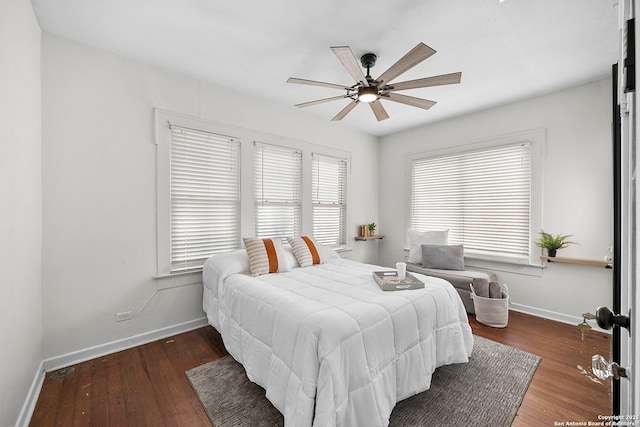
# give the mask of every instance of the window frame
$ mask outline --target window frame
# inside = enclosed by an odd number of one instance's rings
[[[315,231],[316,221],[315,208],[326,206],[330,207],[339,206],[341,212],[339,221],[340,223],[340,234],[337,242],[329,246],[335,249],[343,249],[347,247],[347,219],[348,203],[349,161],[348,157],[330,155],[318,152],[311,152],[311,161],[311,212],[313,223],[313,229],[314,237],[318,239]],[[322,158],[335,163],[341,163],[344,170],[339,173],[344,176],[339,190],[342,194],[342,197],[335,197],[343,200],[333,203],[315,202],[317,189],[314,185],[315,167],[317,158],[318,165]]]
[[[301,234],[303,228],[304,194],[304,184],[303,151],[302,149],[260,141],[254,141],[254,157],[253,161],[254,167],[254,236],[259,238],[286,237],[294,237]],[[298,193],[296,200],[280,200],[276,201],[264,200],[264,193],[262,193],[262,200],[258,196],[259,191],[264,191],[264,186],[259,190],[260,184],[259,183],[260,177],[264,177],[264,170],[260,176],[258,173],[259,152],[262,151],[264,159],[265,150],[273,156],[277,156],[276,152],[281,152],[286,157],[297,158],[298,165],[294,165],[291,172],[295,172],[297,168],[299,173],[297,182],[291,183],[298,187],[293,191]],[[259,217],[258,208],[268,206],[282,206],[291,207],[298,210],[297,216],[294,220],[292,235],[288,233],[274,235],[269,233],[265,234],[261,234],[259,228]]]
[[[491,267],[498,263],[515,266],[542,266],[535,240],[536,233],[542,228],[543,210],[542,202],[543,184],[543,162],[545,138],[545,129],[535,129],[477,141],[469,143],[457,144],[450,147],[409,154],[406,160],[406,180],[407,190],[405,209],[405,230],[410,229],[412,222],[412,165],[415,160],[478,151],[524,143],[530,144],[531,150],[531,172],[530,182],[531,186],[530,203],[529,238],[529,255],[527,259],[518,259],[465,251],[465,261],[470,265],[481,267],[485,266]],[[408,233],[405,237],[406,247],[408,247]]]
[[[242,167],[243,163],[242,138],[235,136],[232,129],[202,120],[160,110],[154,109],[156,136],[155,140],[156,148],[156,190],[157,202],[156,221],[157,233],[156,278],[171,277],[200,272],[203,267],[194,267],[189,269],[172,271],[171,236],[171,152],[172,148],[171,125],[207,133],[230,137],[239,142],[238,163],[238,190],[239,194],[238,209],[241,216],[243,207],[242,189],[243,177]],[[240,248],[242,231],[241,219],[237,217],[239,234],[236,248]]]

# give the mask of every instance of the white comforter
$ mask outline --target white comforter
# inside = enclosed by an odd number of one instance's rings
[[[425,289],[382,292],[372,277],[372,272],[383,268],[337,258],[320,265],[293,269],[289,272],[252,277],[247,274],[248,262],[245,254],[237,252],[212,257],[205,265],[203,280],[205,285],[204,306],[210,323],[219,331],[230,354],[244,366],[249,378],[266,389],[266,396],[284,416],[286,426],[386,426],[395,403],[429,388],[432,374],[438,366],[468,361],[474,343],[464,307],[457,292],[444,280],[418,275],[425,283]]]

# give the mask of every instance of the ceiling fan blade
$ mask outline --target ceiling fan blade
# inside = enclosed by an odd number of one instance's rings
[[[324,87],[333,88],[342,90],[346,90],[350,89],[350,87],[342,85],[330,83],[322,82],[291,77],[287,81],[287,83],[301,84],[308,85]]]
[[[346,69],[356,82],[362,82],[366,87],[370,86],[368,82],[360,64],[350,48],[351,47],[345,46],[341,46],[339,47],[331,47],[331,49]]]
[[[420,43],[410,51],[382,74],[377,80],[381,85],[386,84],[398,76],[426,59],[437,52],[423,43]]]
[[[343,119],[349,112],[355,108],[360,101],[356,100],[355,100],[350,103],[333,118],[332,117],[331,121],[338,121]]]
[[[343,99],[349,97],[349,95],[341,95],[339,96],[338,96],[311,101],[303,103],[297,104],[295,104],[296,107],[300,107],[301,108],[315,105],[319,104],[336,100]]]
[[[392,84],[390,91],[397,91],[418,88],[461,83],[461,72],[457,72],[453,73],[430,77],[397,83]]]
[[[437,103],[434,101],[428,100],[409,96],[392,93],[385,96],[385,99],[404,104],[424,109],[428,109]]]
[[[389,118],[389,116],[379,100],[377,100],[370,103],[369,104],[377,120],[380,121],[384,120]]]

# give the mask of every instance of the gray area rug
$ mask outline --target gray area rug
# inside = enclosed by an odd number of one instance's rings
[[[423,426],[511,426],[540,360],[538,356],[476,336],[474,350],[469,363],[444,366],[437,369],[433,375],[430,389],[398,403],[391,414],[390,427]],[[262,426],[266,427],[283,426],[283,417],[266,398],[264,389],[248,380],[242,367],[230,355],[189,370],[186,374],[210,419],[215,427]]]

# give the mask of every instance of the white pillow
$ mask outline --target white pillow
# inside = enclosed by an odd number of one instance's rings
[[[448,245],[448,229],[444,230],[419,231],[410,229],[408,230],[409,242],[409,255],[407,262],[422,264],[422,250],[421,245]]]
[[[217,298],[219,287],[228,276],[239,273],[246,274],[250,272],[248,258],[245,249],[239,249],[229,252],[216,254],[207,259],[203,267],[203,284],[212,291],[215,298]]]
[[[307,236],[301,236],[297,237],[286,237],[300,266],[304,267],[312,265],[324,263],[325,261],[323,256],[323,252],[318,244],[313,237]]]
[[[249,262],[250,273],[255,276],[263,274],[282,272],[290,271],[282,243],[280,238],[265,239],[255,238],[243,238]]]
[[[332,248],[328,246],[321,244],[317,243],[317,248],[321,258],[324,262],[332,258],[340,258],[340,255]]]
[[[299,267],[299,264],[291,247],[288,247],[284,246],[283,249],[285,257],[285,261],[287,266],[289,270]]]

